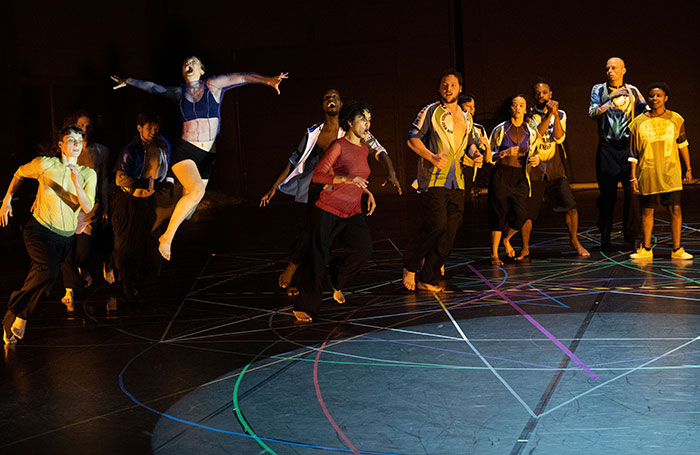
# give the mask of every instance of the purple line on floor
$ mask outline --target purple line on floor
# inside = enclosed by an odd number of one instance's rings
[[[599,380],[601,379],[574,354],[555,337],[532,317],[506,296],[503,292],[496,288],[475,268],[470,264],[466,265],[483,281],[495,292],[512,307],[527,319],[546,336],[594,380]]]

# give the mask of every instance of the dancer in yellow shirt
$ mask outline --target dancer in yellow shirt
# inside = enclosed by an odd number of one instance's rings
[[[60,156],[52,157],[38,157],[17,169],[0,207],[0,226],[7,226],[12,213],[11,199],[24,178],[38,179],[39,184],[33,214],[23,231],[25,246],[32,260],[29,272],[21,289],[11,293],[7,311],[3,320],[3,340],[6,345],[24,337],[27,320],[33,311],[41,294],[50,289],[57,277],[61,266],[71,247],[78,220],[79,210],[88,213],[93,209],[97,176],[93,169],[76,164],[82,150],[84,133],[77,125],[69,125],[58,133]]]
[[[667,207],[671,216],[671,227],[673,247],[671,259],[691,260],[693,256],[685,251],[680,244],[682,217],[680,204],[681,198],[682,183],[692,180],[692,171],[684,125],[684,119],[678,114],[665,108],[670,92],[669,86],[661,81],[650,85],[647,91],[650,110],[636,117],[630,125],[630,143],[631,181],[632,189],[640,194],[640,202],[643,209],[642,215],[643,245],[630,257],[637,260],[654,258],[651,246],[651,238],[654,221],[654,209],[659,203]],[[683,178],[679,154],[683,159],[687,169]]]

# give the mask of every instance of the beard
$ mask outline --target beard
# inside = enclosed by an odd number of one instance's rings
[[[445,103],[449,104],[454,103],[457,101],[459,95],[454,95],[449,98],[444,97],[446,96],[441,95],[441,100]]]

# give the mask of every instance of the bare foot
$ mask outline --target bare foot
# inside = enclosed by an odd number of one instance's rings
[[[529,261],[529,250],[522,249],[524,250],[521,250],[519,255],[514,259],[517,261],[524,262]]]
[[[579,256],[586,257],[590,256],[590,254],[581,244],[577,242],[577,244],[573,246]]]
[[[13,333],[11,329],[12,323],[6,315],[5,319],[3,321],[3,341],[5,345],[16,344],[17,340]],[[9,309],[8,312],[9,315]]]
[[[298,311],[294,310],[293,312],[296,319],[301,322],[312,322],[312,320],[311,316],[307,313],[302,311]]]
[[[73,312],[74,310],[74,291],[70,288],[66,288],[66,293],[62,299],[61,298],[61,302],[65,305],[68,312]]]
[[[345,304],[346,300],[341,290],[334,289],[333,292],[333,298],[336,302],[340,304]]]
[[[116,281],[115,280],[114,270],[111,268],[105,263],[103,263],[103,276],[105,280],[108,284],[112,284]]]
[[[287,295],[291,297],[292,296],[296,296],[300,293],[297,287],[293,286],[289,286],[288,288],[287,286]]]
[[[169,261],[171,257],[171,241],[167,241],[164,239],[166,235],[162,235],[159,239],[159,245],[158,250],[161,255],[165,260]]]
[[[504,265],[503,261],[501,261],[499,257],[496,255],[497,256],[492,256],[490,257],[490,261],[492,265],[500,266]]]
[[[418,289],[427,291],[432,292],[443,292],[445,288],[439,285],[435,285],[418,281],[416,284],[416,288]]]
[[[285,269],[280,275],[278,279],[278,283],[281,288],[287,288],[290,284],[294,274],[296,272],[298,265],[290,262]]]
[[[510,243],[509,239],[504,238],[502,242],[504,246],[507,256],[511,258],[515,257],[515,251],[514,249]]]
[[[81,277],[84,281],[85,283],[85,287],[89,287],[92,284],[93,280],[91,274],[86,270],[79,268],[78,269],[79,273]]]
[[[404,268],[403,271],[403,284],[406,289],[411,291],[415,290],[416,285],[415,278],[415,272],[411,272]]]
[[[3,341],[5,345],[9,345],[17,343],[17,340],[13,334],[9,331],[4,328],[3,329]]]
[[[19,317],[16,317],[11,329],[12,332],[17,339],[23,339],[24,337],[27,321]]]
[[[444,263],[441,267],[440,272],[441,270],[441,276],[444,276],[445,274],[445,268]]]

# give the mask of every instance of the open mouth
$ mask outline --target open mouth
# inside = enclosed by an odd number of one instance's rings
[[[328,108],[331,109],[335,108],[336,106],[337,105],[333,102],[332,102],[328,104]]]

